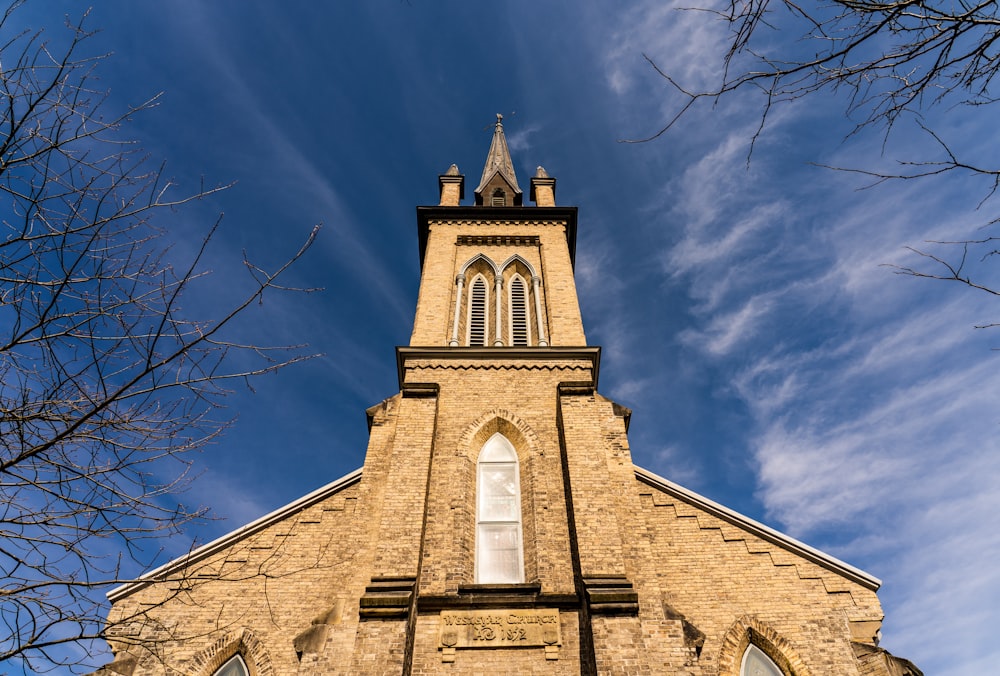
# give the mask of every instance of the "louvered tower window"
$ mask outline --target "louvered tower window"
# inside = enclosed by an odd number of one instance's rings
[[[472,285],[470,297],[468,328],[468,345],[473,346],[485,346],[487,341],[486,330],[487,286],[485,281],[481,276],[477,276]]]
[[[528,346],[530,343],[526,285],[524,281],[519,275],[515,275],[511,280],[509,287],[510,291],[510,344],[514,346]]]
[[[492,195],[491,206],[506,206],[506,196],[504,191],[500,188],[496,188]]]

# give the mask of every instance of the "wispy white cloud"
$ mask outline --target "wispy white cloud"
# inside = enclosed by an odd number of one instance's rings
[[[519,125],[510,133],[504,133],[511,153],[523,153],[528,156],[532,147],[531,137],[541,131],[541,125],[535,124],[529,124],[525,126]]]
[[[707,22],[698,12],[686,11],[684,2],[643,2],[631,4],[619,14],[615,30],[611,33],[606,56],[607,79],[611,89],[620,95],[634,94],[634,89],[639,86],[640,74],[646,82],[653,73],[641,55],[646,55],[664,69],[682,85],[693,89],[710,87],[718,76],[720,47],[726,36],[725,26],[720,22]]]
[[[713,315],[702,329],[686,329],[680,333],[680,340],[688,346],[701,349],[716,356],[726,355],[744,343],[754,338],[758,330],[758,326],[773,308],[772,294],[760,294],[749,298],[735,309]]]
[[[1000,396],[989,336],[972,332],[971,324],[989,317],[990,300],[931,282],[898,277],[882,264],[912,261],[904,246],[969,235],[970,211],[954,206],[967,203],[968,185],[889,184],[861,192],[858,175],[785,165],[786,135],[802,129],[810,110],[790,105],[775,118],[748,171],[745,161],[749,129],[736,103],[712,114],[718,133],[654,200],[679,225],[661,256],[663,276],[687,293],[689,314],[678,335],[695,369],[718,371],[749,416],[744,433],[757,477],[757,498],[775,524],[887,579],[882,598],[888,612],[885,646],[941,673],[973,673],[961,653],[984,653],[993,614],[983,597],[1000,593],[1000,574],[995,573],[1000,539],[987,516],[1000,508],[994,482],[1000,471],[995,403]],[[650,52],[668,69],[703,85],[712,81],[708,57],[689,73],[665,51],[673,28],[661,31],[662,43],[652,34],[670,10],[642,6],[644,25],[624,31],[607,59],[610,85],[624,99],[637,95],[643,65],[630,58],[629,50]],[[854,139],[829,153],[807,158],[835,166],[865,166],[872,155],[872,143]],[[923,641],[927,626],[951,625],[963,636],[952,660],[936,655],[948,647]],[[684,48],[710,56],[718,47],[715,36],[693,33]],[[662,459],[664,472],[673,471],[687,448]],[[708,134],[711,124],[699,118],[690,126]]]

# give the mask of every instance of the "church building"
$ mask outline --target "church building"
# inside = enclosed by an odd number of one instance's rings
[[[107,631],[115,659],[96,673],[125,675],[272,676],[327,674],[663,674],[683,676],[921,676],[918,668],[878,647],[882,610],[876,594],[879,579],[633,464],[627,435],[632,411],[598,394],[601,348],[586,343],[574,279],[578,209],[556,204],[556,180],[539,167],[529,184],[526,205],[499,117],[472,205],[465,202],[465,178],[454,164],[439,177],[440,204],[416,208],[421,281],[410,343],[395,350],[400,392],[367,409],[370,439],[363,467],[112,592]]]

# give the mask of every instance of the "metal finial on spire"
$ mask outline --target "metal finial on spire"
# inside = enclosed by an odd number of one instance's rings
[[[513,191],[515,195],[514,204],[520,204],[521,189],[519,188],[505,137],[502,123],[503,117],[502,113],[497,113],[493,138],[484,168],[481,181],[476,191],[477,199],[477,204],[481,204],[483,191],[493,178],[498,175],[509,185],[509,189]]]

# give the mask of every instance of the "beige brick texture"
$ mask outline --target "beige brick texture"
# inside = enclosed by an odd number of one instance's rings
[[[446,346],[453,335],[457,288],[455,281],[464,265],[481,253],[499,266],[516,254],[529,262],[540,280],[540,303],[549,346],[581,346],[586,344],[567,243],[566,222],[544,218],[544,209],[538,218],[500,222],[467,219],[431,220],[411,341],[412,346]],[[467,275],[459,315],[459,345],[467,345],[466,323],[471,275]],[[496,338],[494,327],[494,287],[489,284],[490,346]],[[529,304],[533,342],[537,344],[534,298]],[[460,244],[460,237],[481,238],[494,243],[476,245]],[[501,243],[518,239],[537,238],[537,243]],[[508,307],[505,284],[501,306],[504,313]],[[508,336],[501,335],[504,344],[509,345]]]

